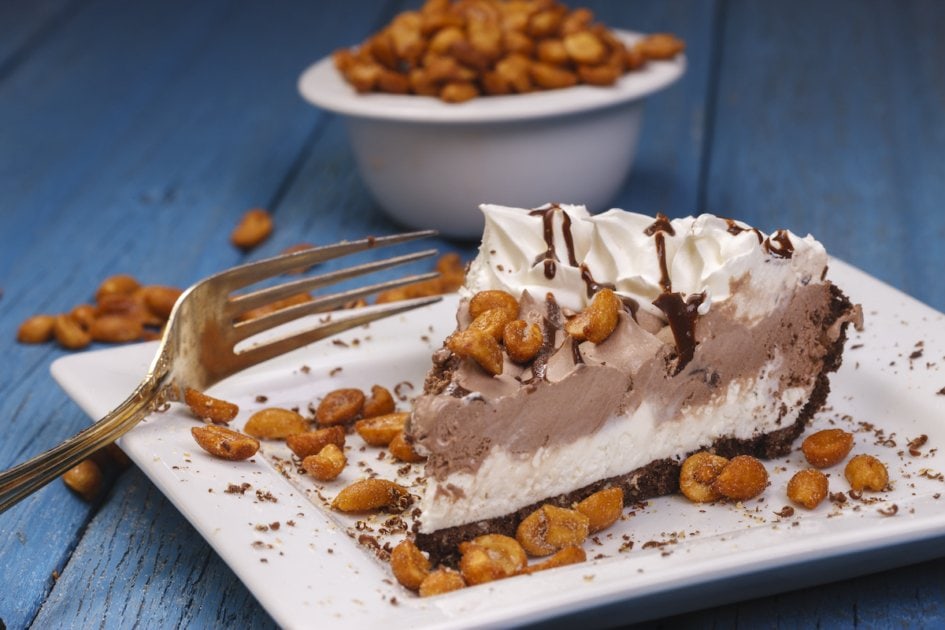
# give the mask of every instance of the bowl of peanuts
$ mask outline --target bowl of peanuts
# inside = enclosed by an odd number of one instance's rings
[[[299,79],[299,91],[308,102],[343,117],[361,178],[381,208],[405,227],[436,229],[449,238],[477,239],[485,224],[478,207],[483,202],[534,208],[546,202],[582,203],[594,211],[603,211],[621,188],[633,164],[646,97],[676,82],[685,71],[684,42],[669,34],[647,35],[609,28],[595,21],[589,9],[570,10],[553,0],[505,2],[498,0],[429,0],[419,10],[400,13],[392,22],[356,48],[340,50],[309,67]]]

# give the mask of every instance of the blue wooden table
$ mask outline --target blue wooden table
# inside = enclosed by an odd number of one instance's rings
[[[47,368],[63,351],[53,345],[29,346],[14,342],[18,323],[36,312],[60,312],[89,299],[100,280],[117,272],[134,274],[144,282],[185,286],[207,274],[305,240],[318,243],[398,230],[372,202],[357,175],[340,120],[308,107],[295,92],[295,79],[308,64],[340,46],[356,43],[411,3],[201,0],[1,0],[0,5],[0,417],[0,468],[5,468],[85,427],[89,421],[52,381]],[[779,226],[817,235],[833,253],[938,309],[945,311],[945,3],[938,1],[870,1],[641,0],[587,3],[603,21],[626,29],[676,32],[688,42],[689,70],[683,81],[650,101],[637,165],[614,205],[643,212],[682,215],[703,210],[740,218],[768,230]],[[132,468],[113,479],[103,498],[88,505],[57,482],[0,517],[0,627],[271,627],[272,621],[222,561],[139,471]],[[784,594],[681,615],[664,622],[674,626],[945,626],[945,558],[945,549],[929,549],[926,563],[802,590],[783,584]],[[228,233],[242,212],[256,205],[272,210],[278,227],[266,245],[246,256],[228,244]],[[473,245],[440,241],[438,247],[471,256]]]

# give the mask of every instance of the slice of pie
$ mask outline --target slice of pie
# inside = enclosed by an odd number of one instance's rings
[[[414,407],[406,435],[427,458],[417,543],[436,560],[450,560],[459,542],[487,532],[513,534],[519,521],[545,502],[567,506],[607,486],[620,485],[628,503],[677,491],[679,465],[687,455],[705,448],[729,457],[742,453],[768,458],[786,454],[812,414],[824,404],[829,390],[827,375],[840,365],[847,324],[858,321],[861,312],[826,278],[828,257],[819,241],[783,230],[767,235],[740,222],[708,215],[671,220],[614,210],[593,217],[581,206],[551,205],[532,210],[485,205],[486,225],[480,252],[469,268],[457,315],[458,329],[433,356],[433,365]]]

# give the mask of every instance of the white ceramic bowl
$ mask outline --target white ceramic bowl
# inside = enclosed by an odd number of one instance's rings
[[[482,97],[459,104],[448,104],[431,97],[374,93],[358,94],[344,80],[327,57],[307,69],[299,79],[299,91],[309,102],[344,117],[362,178],[378,203],[397,221],[412,228],[435,228],[448,237],[480,238],[483,226],[480,202],[532,208],[547,202],[580,203],[595,211],[606,209],[630,171],[637,145],[645,97],[677,80],[686,69],[683,55],[671,61],[649,62],[643,69],[626,74],[612,87],[581,86],[519,95]],[[616,34],[631,45],[641,35],[617,30]]]

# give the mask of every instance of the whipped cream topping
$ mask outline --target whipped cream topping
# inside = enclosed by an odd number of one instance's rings
[[[743,223],[709,214],[670,220],[613,209],[592,217],[584,206],[551,204],[532,210],[484,204],[485,228],[479,254],[470,267],[463,293],[466,298],[482,290],[500,289],[519,296],[524,290],[538,297],[552,291],[561,307],[581,311],[600,287],[607,286],[642,309],[666,321],[664,313],[652,303],[664,293],[678,293],[684,297],[705,294],[698,309],[702,316],[716,303],[731,298],[733,283],[749,274],[772,291],[771,299],[758,304],[759,312],[770,310],[780,288],[820,281],[828,260],[823,246],[811,236],[801,237],[782,229],[769,236]]]

